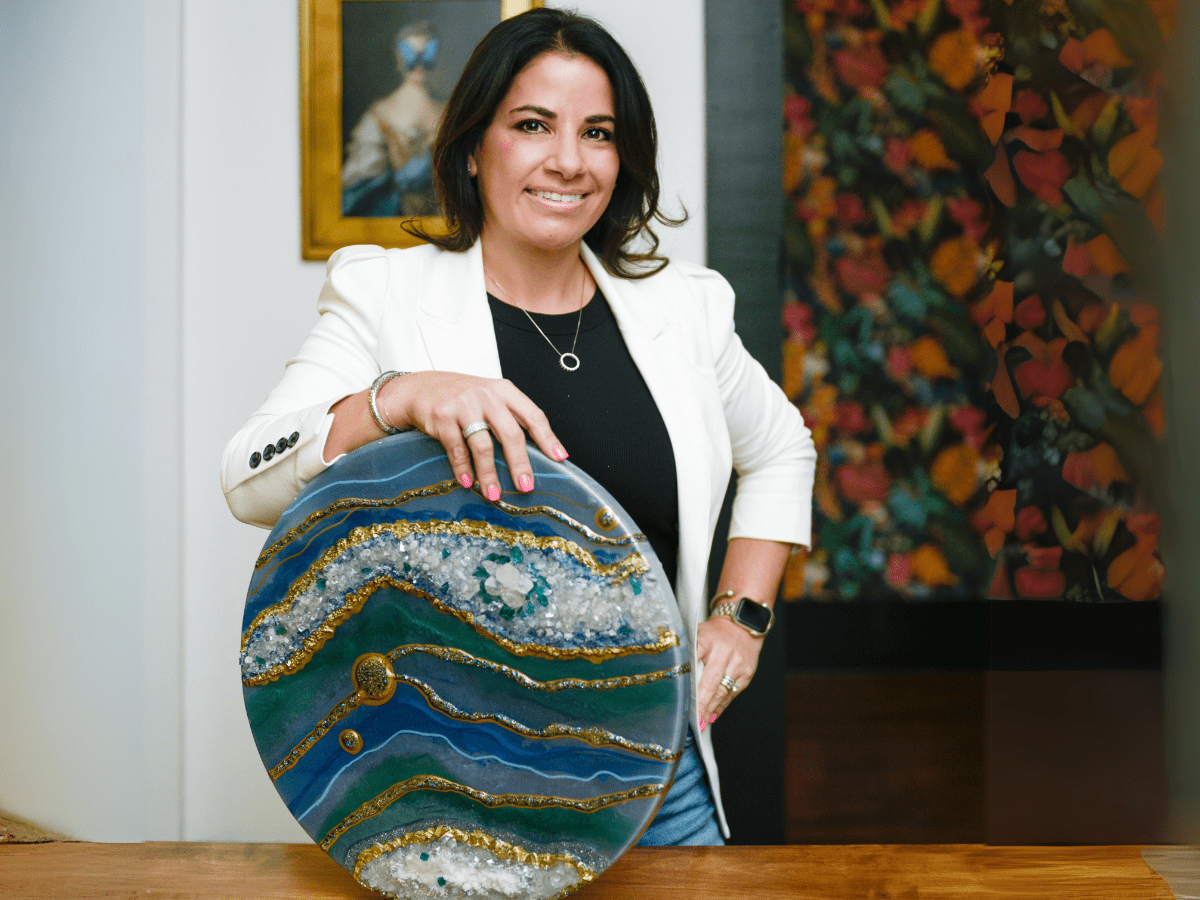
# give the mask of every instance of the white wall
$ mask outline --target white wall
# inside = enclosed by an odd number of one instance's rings
[[[114,0],[88,4],[10,0],[0,5],[0,240],[6,258],[0,338],[0,456],[3,460],[3,536],[0,552],[0,807],[72,834],[131,840],[140,838],[146,813],[148,756],[143,698],[148,695],[143,637],[147,536],[143,382],[142,305],[142,56],[140,0]],[[170,453],[171,438],[166,435],[160,449]]]

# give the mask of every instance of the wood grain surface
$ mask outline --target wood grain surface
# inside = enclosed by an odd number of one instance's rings
[[[801,846],[700,848],[634,848],[596,882],[574,896],[587,900],[762,900],[767,898],[929,900],[1036,900],[1067,898],[1085,900],[1173,900],[1171,890],[1140,856],[1141,847],[990,847],[979,845],[829,845]],[[292,844],[151,843],[133,844],[58,843],[34,845],[0,845],[0,896],[8,900],[150,900],[295,900],[354,900],[379,896],[362,888],[316,846]]]

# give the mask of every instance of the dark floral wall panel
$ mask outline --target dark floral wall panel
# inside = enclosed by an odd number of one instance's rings
[[[1159,458],[1166,427],[1160,390],[1159,322],[1163,213],[1158,125],[1164,54],[1175,14],[1165,0],[790,0],[785,5],[784,192],[791,211],[785,241],[784,385],[813,430],[820,454],[814,551],[793,559],[783,589],[789,598],[1059,598],[1083,601],[1146,600],[1158,597],[1164,572],[1158,551]]]

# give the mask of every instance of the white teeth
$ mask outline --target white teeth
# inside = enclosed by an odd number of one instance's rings
[[[537,197],[558,202],[574,202],[582,199],[584,194],[562,194],[546,191],[537,191],[535,190],[530,192]]]

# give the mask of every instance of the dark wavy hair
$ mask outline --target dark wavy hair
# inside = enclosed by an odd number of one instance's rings
[[[611,274],[627,278],[644,278],[662,269],[668,261],[657,253],[659,239],[650,226],[653,220],[674,227],[687,219],[666,217],[658,208],[660,187],[656,168],[657,134],[648,93],[632,61],[610,34],[596,21],[573,12],[540,7],[501,22],[487,34],[473,52],[445,108],[432,154],[435,186],[446,225],[445,232],[412,219],[404,223],[405,230],[448,251],[465,251],[479,238],[483,225],[483,206],[476,182],[467,174],[468,157],[476,151],[499,106],[517,75],[532,61],[546,52],[586,56],[605,71],[612,89],[615,115],[614,140],[620,163],[616,183],[606,210],[583,238]],[[646,246],[638,251],[630,245],[641,236]]]

